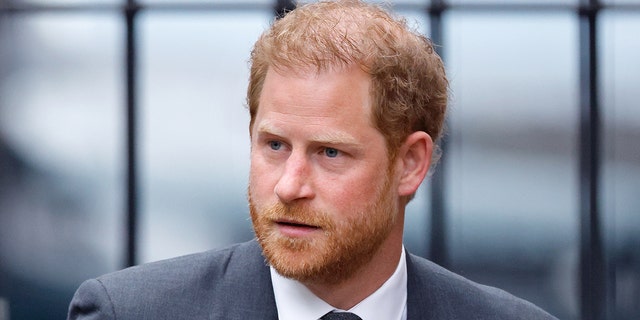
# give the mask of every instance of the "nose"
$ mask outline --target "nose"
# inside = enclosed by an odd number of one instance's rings
[[[275,193],[282,203],[290,203],[297,200],[304,199],[309,199],[313,197],[313,190],[310,183],[310,169],[308,159],[302,154],[291,153],[285,164],[284,170],[274,189]]]

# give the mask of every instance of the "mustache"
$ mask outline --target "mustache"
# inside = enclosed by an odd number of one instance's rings
[[[323,229],[333,229],[333,223],[328,213],[321,210],[315,210],[306,205],[300,204],[284,204],[280,202],[277,203],[257,211],[257,213],[261,219],[266,219],[278,223],[285,223],[305,225],[322,228]]]

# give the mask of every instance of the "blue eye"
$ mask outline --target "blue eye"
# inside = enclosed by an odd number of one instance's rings
[[[278,141],[271,141],[270,140],[269,145],[272,150],[278,150],[282,147],[282,143]]]
[[[324,151],[325,155],[330,158],[334,158],[338,156],[339,152],[339,151],[333,148],[325,148]]]

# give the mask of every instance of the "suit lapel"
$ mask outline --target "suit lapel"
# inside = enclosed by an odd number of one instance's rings
[[[428,306],[423,306],[422,302],[427,300],[426,294],[423,290],[422,279],[417,271],[410,254],[406,251],[407,277],[407,320],[413,320],[426,319],[422,317],[427,315]]]
[[[233,254],[226,267],[227,278],[228,284],[225,289],[228,298],[225,303],[220,309],[225,310],[214,319],[259,319],[278,320],[277,311],[269,269],[264,260],[261,249],[255,240],[248,243],[242,244]]]
[[[259,261],[258,260],[255,267],[260,269],[255,272],[258,276],[254,279],[256,288],[263,288],[262,290],[258,290],[259,298],[257,305],[261,306],[262,310],[261,309],[260,319],[271,319],[276,320],[278,319],[274,293],[269,268],[266,264],[262,255],[262,251],[256,243],[258,250],[258,254],[257,254]],[[258,319],[254,317],[246,317],[245,319]]]
[[[406,251],[407,275],[407,320],[447,319],[446,313],[443,307],[450,301],[439,301],[446,300],[437,298],[442,295],[441,289],[435,284],[439,281],[433,281],[433,271],[419,261],[420,258],[412,255]]]

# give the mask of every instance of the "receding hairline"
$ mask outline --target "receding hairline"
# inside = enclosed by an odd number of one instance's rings
[[[262,48],[268,51],[276,47],[278,51],[269,53],[269,66],[273,68],[295,70],[301,68],[315,68],[319,71],[336,68],[344,68],[356,63],[364,71],[369,73],[378,58],[372,53],[377,52],[386,47],[377,42],[389,36],[403,38],[405,33],[416,34],[417,30],[410,28],[405,19],[379,4],[365,3],[355,1],[321,2],[305,4],[288,13],[283,20],[291,17],[296,21],[300,20],[298,24],[289,24],[289,28],[280,29],[275,27],[280,21],[276,20],[268,32],[260,37],[270,39],[267,46]],[[314,8],[322,6],[323,10],[321,15],[314,13]],[[308,47],[304,43],[313,43],[313,47]],[[386,55],[394,56],[394,52],[386,52]]]

